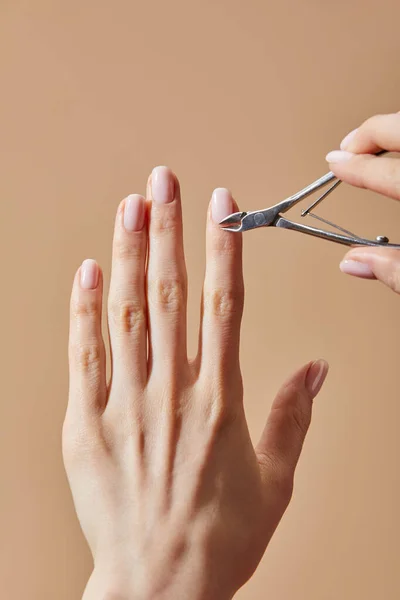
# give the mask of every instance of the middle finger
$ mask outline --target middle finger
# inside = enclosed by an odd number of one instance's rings
[[[179,184],[175,175],[166,167],[158,167],[153,170],[148,187],[148,195],[151,202],[149,233],[149,253],[147,269],[147,286],[149,321],[149,355],[150,369],[160,369],[174,375],[187,365],[186,316],[187,290],[187,276],[184,256],[182,214]]]

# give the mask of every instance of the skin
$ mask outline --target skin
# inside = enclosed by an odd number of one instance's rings
[[[166,167],[154,170],[148,182],[146,201],[137,194],[122,201],[116,216],[108,307],[112,377],[106,381],[106,355],[101,326],[103,293],[101,270],[94,261],[85,261],[76,274],[72,291],[69,353],[70,375],[69,401],[63,429],[63,456],[78,517],[93,556],[94,568],[83,596],[84,600],[186,600],[229,600],[254,573],[290,500],[295,469],[310,422],[313,400],[322,386],[328,367],[324,361],[310,362],[295,373],[278,392],[258,446],[253,448],[245,418],[239,356],[240,328],[244,296],[241,235],[222,232],[216,221],[238,209],[227,189],[215,192],[207,218],[206,238],[207,262],[202,301],[198,355],[189,361],[186,349],[186,311],[187,281],[182,238],[182,220],[179,184],[175,175]]]
[[[183,255],[179,183],[169,170],[174,192],[172,202],[158,205],[152,199],[151,177],[148,189],[145,207],[143,227],[131,232],[124,228],[123,217],[128,199],[122,202],[117,213],[113,251],[113,268],[108,311],[113,374],[110,383],[106,381],[104,344],[101,333],[102,275],[98,266],[92,264],[92,288],[82,281],[83,267],[77,271],[71,299],[70,396],[63,431],[64,459],[78,515],[94,559],[94,569],[83,598],[111,599],[230,598],[252,576],[290,500],[295,469],[311,417],[312,400],[319,391],[328,370],[325,362],[310,363],[298,371],[281,389],[274,402],[262,437],[256,448],[252,447],[243,410],[243,393],[238,354],[243,297],[240,235],[228,236],[219,230],[209,210],[207,225],[207,267],[202,306],[202,321],[197,358],[189,361],[186,354],[186,273]],[[327,155],[331,170],[343,181],[400,200],[400,160],[373,156],[379,149],[400,152],[400,114],[374,116],[342,141],[341,150]],[[400,252],[381,248],[353,248],[340,264],[343,271],[362,278],[377,279],[398,293],[400,289]],[[238,209],[231,197],[231,212]]]
[[[330,153],[327,157],[331,169],[338,178],[354,186],[374,191],[396,200],[400,200],[400,158],[390,158],[385,156],[379,157],[373,156],[378,150],[383,149],[392,152],[400,152],[400,113],[378,115],[369,119],[342,141],[341,150]],[[367,279],[377,279],[387,286],[396,293],[400,293],[400,253],[397,249],[374,248],[359,248],[350,249],[341,264],[341,269],[346,273]]]

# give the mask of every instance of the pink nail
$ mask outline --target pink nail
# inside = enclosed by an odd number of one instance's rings
[[[125,201],[124,212],[124,226],[127,231],[139,231],[143,228],[144,222],[144,198],[137,194],[132,194],[127,197]]]
[[[151,183],[152,197],[155,203],[160,204],[164,204],[172,202],[174,198],[174,182],[173,175],[169,168],[162,166],[160,166],[153,169],[152,174]]]
[[[356,128],[347,135],[345,136],[340,145],[340,149],[342,150],[346,150],[346,149],[355,136],[358,130],[358,128]]]
[[[329,367],[328,363],[324,360],[318,360],[313,363],[310,367],[306,377],[306,387],[311,395],[314,397],[318,394],[325,380]]]
[[[95,289],[98,283],[99,271],[98,266],[95,260],[87,259],[83,261],[81,266],[80,277],[81,287],[84,289]]]
[[[343,273],[354,276],[367,279],[375,279],[374,274],[369,265],[355,260],[345,259],[340,264],[340,269]]]
[[[351,159],[354,155],[354,154],[346,151],[336,150],[338,151],[333,151],[327,154],[326,158],[327,162],[332,163],[338,163],[347,161]]]
[[[225,217],[232,213],[233,209],[233,203],[231,194],[228,189],[222,188],[218,188],[214,190],[212,195],[211,208],[211,215],[214,222],[219,224]]]

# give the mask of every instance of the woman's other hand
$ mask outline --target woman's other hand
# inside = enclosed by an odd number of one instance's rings
[[[338,178],[352,185],[373,191],[400,201],[400,158],[391,158],[383,156],[373,156],[380,150],[386,150],[392,152],[400,152],[400,113],[385,115],[378,115],[367,120],[363,125],[346,136],[342,142],[340,150],[331,152],[326,156],[331,169]],[[394,291],[400,293],[400,254],[399,250],[373,247],[357,247],[348,252],[341,264],[341,270],[345,273],[367,279],[378,279]]]

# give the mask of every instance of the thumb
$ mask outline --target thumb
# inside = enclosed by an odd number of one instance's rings
[[[256,448],[256,454],[260,466],[262,479],[268,483],[273,479],[292,485],[294,473],[311,420],[313,400],[320,390],[325,380],[328,370],[328,365],[323,359],[307,364],[297,372],[282,386],[273,403],[270,414],[260,440]]]
[[[400,293],[400,252],[395,249],[366,247],[368,248],[356,248],[347,253],[344,259],[340,264],[340,268],[344,273],[366,279],[377,279],[383,283],[396,293]]]

